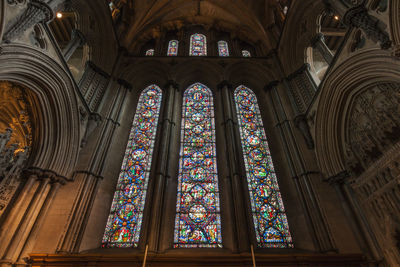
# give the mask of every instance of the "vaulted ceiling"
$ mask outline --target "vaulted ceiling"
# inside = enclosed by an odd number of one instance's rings
[[[162,30],[178,30],[187,25],[202,25],[207,29],[212,27],[218,30],[229,32],[232,37],[237,37],[243,40],[258,44],[262,47],[267,50],[273,49],[276,44],[276,38],[271,38],[271,29],[276,25],[282,26],[284,15],[283,8],[287,5],[289,1],[265,0],[143,0],[139,1],[124,1],[126,4],[121,11],[121,16],[126,28],[121,35],[121,43],[130,50],[134,49],[138,42],[142,42],[153,38],[157,38]]]

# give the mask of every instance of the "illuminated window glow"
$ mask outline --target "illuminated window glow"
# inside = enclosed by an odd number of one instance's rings
[[[174,247],[179,248],[206,248],[222,247],[220,209],[216,157],[215,134],[214,116],[213,99],[211,91],[207,87],[200,83],[196,83],[188,88],[184,93],[183,104],[181,136],[181,144],[179,165],[178,188],[176,211],[174,242]]]
[[[193,34],[190,39],[190,56],[206,56],[207,54],[207,48],[206,37],[202,34]]]
[[[218,48],[219,56],[225,57],[229,56],[229,54],[228,43],[225,41],[219,41],[218,44]]]
[[[251,204],[251,209],[258,247],[269,248],[289,248],[293,247],[292,239],[289,230],[287,219],[274,168],[260,113],[256,96],[250,89],[244,86],[239,86],[235,91],[235,100],[243,153],[246,171],[247,180]]]
[[[102,242],[102,247],[116,247],[120,248],[137,247],[139,240],[146,195],[152,159],[154,143],[157,129],[158,119],[162,97],[162,93],[159,87],[155,85],[151,85],[144,90],[141,94],[132,126],[114,197]]]
[[[167,56],[177,56],[178,52],[178,44],[179,44],[177,40],[171,40],[170,42],[169,40],[168,49]]]

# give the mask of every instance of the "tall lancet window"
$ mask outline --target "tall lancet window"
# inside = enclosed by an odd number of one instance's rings
[[[180,160],[179,165],[178,188],[174,240],[174,247],[198,248],[205,247],[209,248],[216,247],[222,247],[220,211],[216,157],[215,134],[213,99],[211,91],[207,87],[200,83],[196,83],[188,88],[184,93],[182,118]]]
[[[292,240],[277,180],[259,109],[256,96],[250,89],[244,86],[239,86],[235,91],[235,99],[241,139],[242,148],[246,171],[247,180],[251,203],[251,207],[257,242],[259,247],[270,248],[284,248],[293,247]]]
[[[218,48],[219,56],[224,57],[230,56],[229,55],[228,43],[225,41],[219,41],[218,44]]]
[[[202,34],[196,34],[193,34],[190,39],[190,56],[206,56],[207,54],[207,49],[206,36]]]
[[[162,93],[159,87],[155,85],[151,85],[144,90],[140,96],[131,130],[114,197],[110,213],[102,242],[104,247],[117,247],[121,248],[134,247],[138,245],[146,196],[149,177],[150,172],[159,113],[162,99]]]
[[[177,40],[171,40],[170,42],[169,40],[168,49],[167,56],[177,56],[178,52],[178,44],[179,44]]]

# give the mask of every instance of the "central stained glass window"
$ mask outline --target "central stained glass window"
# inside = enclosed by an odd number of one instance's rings
[[[257,241],[259,247],[268,248],[291,248],[293,245],[285,211],[277,180],[271,156],[255,94],[248,88],[244,86],[239,86],[235,91],[235,100],[245,166],[251,204],[251,208]]]
[[[197,34],[193,34],[190,39],[190,56],[206,56],[207,54],[207,50],[206,39],[205,35],[195,33]]]
[[[168,50],[167,55],[170,56],[177,56],[178,52],[178,44],[179,44],[177,40],[170,40],[168,46]]]
[[[215,134],[213,99],[210,89],[200,83],[195,83],[184,92],[181,133],[181,142],[178,183],[174,243],[174,248],[207,248],[222,247],[220,209],[216,157]]]
[[[225,57],[229,56],[229,54],[228,43],[225,41],[220,41],[219,40],[218,45],[219,56]]]
[[[137,247],[139,240],[146,195],[151,165],[152,160],[153,148],[156,134],[159,114],[162,98],[162,91],[157,85],[151,85],[144,90],[140,97],[130,134],[129,139],[119,177],[104,235],[102,242],[102,247],[116,247],[120,248]]]

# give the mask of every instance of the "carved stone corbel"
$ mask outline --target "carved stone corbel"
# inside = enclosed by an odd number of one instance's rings
[[[3,37],[3,40],[9,41],[25,32],[25,31],[38,23],[50,21],[53,17],[53,12],[51,8],[45,3],[41,1],[37,0],[32,0],[28,4],[28,6],[24,13],[10,26],[8,28],[6,32]]]
[[[388,33],[384,30],[385,26],[382,21],[369,14],[367,9],[361,5],[356,7],[349,9],[346,13],[343,20],[345,24],[351,26],[356,27],[362,29],[369,38],[376,42],[380,43],[382,49],[388,49],[392,46],[392,41],[391,41]]]

